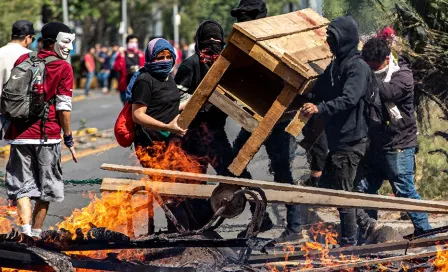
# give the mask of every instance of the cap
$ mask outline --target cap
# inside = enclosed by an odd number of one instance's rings
[[[23,37],[29,35],[34,35],[35,33],[35,31],[33,27],[33,23],[29,22],[31,21],[23,20],[18,20],[20,21],[16,21],[12,26],[12,37]]]

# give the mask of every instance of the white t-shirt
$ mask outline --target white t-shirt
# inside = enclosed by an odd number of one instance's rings
[[[0,96],[4,85],[10,77],[11,71],[14,66],[14,64],[19,57],[32,51],[24,47],[17,43],[10,42],[6,45],[0,48]]]

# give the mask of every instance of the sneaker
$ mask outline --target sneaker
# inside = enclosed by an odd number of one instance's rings
[[[40,236],[42,232],[42,230],[40,229],[31,229],[31,235],[29,236],[33,237],[40,238]]]
[[[366,240],[365,239],[365,244],[375,244],[378,242],[378,238],[380,233],[380,231],[383,226],[383,224],[378,223],[375,219],[368,227],[365,233],[364,237]]]
[[[274,240],[278,243],[281,243],[291,241],[291,242],[294,241],[296,242],[304,238],[301,232],[295,232],[287,228],[280,234],[280,236]]]
[[[268,213],[265,213],[265,215],[263,219],[263,221],[260,228],[260,232],[264,232],[269,230],[273,228],[274,226],[274,225]],[[244,238],[246,237],[247,229],[246,227],[246,229],[240,232],[237,236],[237,238]]]

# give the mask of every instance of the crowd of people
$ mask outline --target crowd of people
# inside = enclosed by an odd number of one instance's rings
[[[144,62],[143,52],[139,48],[138,38],[134,35],[129,35],[126,39],[126,43],[124,47],[120,47],[117,43],[110,46],[96,44],[88,49],[88,50],[83,56],[80,63],[81,67],[81,75],[86,78],[85,85],[85,95],[89,96],[93,80],[96,77],[99,88],[106,94],[113,90],[113,79],[118,80],[118,85],[117,90],[119,91],[122,102],[125,103],[125,90],[132,76],[139,68],[143,66]],[[192,55],[191,50],[192,45],[194,49],[194,43],[188,46],[183,40],[180,45],[174,43],[174,41],[169,41],[175,47],[176,61],[173,72],[175,74],[181,62]]]
[[[414,183],[415,154],[417,145],[417,128],[414,114],[412,73],[406,59],[392,52],[390,38],[379,34],[365,42],[362,51],[357,50],[360,39],[358,25],[352,17],[344,16],[332,20],[327,29],[327,43],[333,55],[333,61],[319,77],[307,103],[303,107],[303,114],[311,118],[310,124],[320,119],[324,120],[325,130],[309,151],[311,177],[304,185],[341,190],[377,194],[384,180],[389,180],[396,196],[419,199]],[[228,167],[251,132],[242,129],[234,143],[230,143],[224,128],[227,116],[216,106],[208,104],[198,113],[188,129],[181,128],[177,123],[179,115],[225,46],[225,36],[220,23],[208,19],[199,25],[195,37],[194,52],[189,55],[187,45],[182,46],[184,52],[163,38],[152,39],[143,51],[139,50],[137,37],[128,35],[125,48],[96,45],[83,58],[87,73],[86,94],[88,95],[92,78],[96,75],[104,91],[109,92],[111,79],[117,78],[121,101],[129,107],[135,125],[132,129],[133,140],[137,156],[144,167],[153,167],[145,158],[153,154],[152,146],[156,143],[164,143],[166,147],[172,140],[181,141],[181,148],[199,164],[204,174],[210,164],[219,175],[233,176]],[[0,66],[10,51],[17,50],[17,60],[9,60],[8,72],[12,69],[12,76],[0,76],[6,83],[2,96],[2,116],[10,123],[5,137],[12,146],[7,169],[6,187],[9,198],[17,201],[19,215],[23,218],[22,232],[35,236],[39,234],[49,203],[62,201],[64,196],[60,157],[61,141],[67,146],[77,161],[70,126],[70,117],[73,74],[65,60],[72,47],[74,36],[68,27],[60,23],[48,23],[42,28],[43,48],[36,56],[44,60],[46,76],[43,85],[47,115],[38,115],[32,123],[13,116],[16,112],[8,109],[9,94],[20,87],[19,69],[14,68],[33,60],[26,48],[31,42],[35,33],[30,22],[18,21],[13,26],[12,44],[0,49]],[[275,126],[265,144],[275,182],[294,184],[291,167],[297,140],[284,130],[290,120],[284,120]],[[340,246],[347,246],[373,242],[381,226],[376,212],[350,208],[339,209],[341,223]],[[209,200],[187,200],[169,206],[181,225],[187,230],[200,229],[213,215]],[[238,6],[230,12],[240,23],[267,17],[266,1],[241,0]],[[299,205],[286,205],[286,228],[276,241],[298,240],[302,229]],[[427,214],[410,212],[409,216],[414,224],[416,235],[431,228]],[[266,212],[260,231],[267,231],[274,225]],[[36,199],[35,211],[31,213],[30,199]],[[38,80],[33,78],[33,91],[39,89]],[[168,231],[177,231],[168,219]],[[241,177],[252,178],[246,168]],[[238,235],[243,238],[248,233],[244,230]],[[59,134],[62,127],[63,133],[62,140]],[[374,121],[372,113],[378,113]],[[308,124],[303,133],[311,128]]]

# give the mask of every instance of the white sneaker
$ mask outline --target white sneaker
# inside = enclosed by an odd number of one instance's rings
[[[31,227],[31,225],[27,224],[26,225],[22,225],[20,228],[21,233],[22,233],[28,236],[32,236]]]
[[[29,236],[33,237],[40,238],[41,232],[42,234],[42,229],[31,229],[31,235]]]

